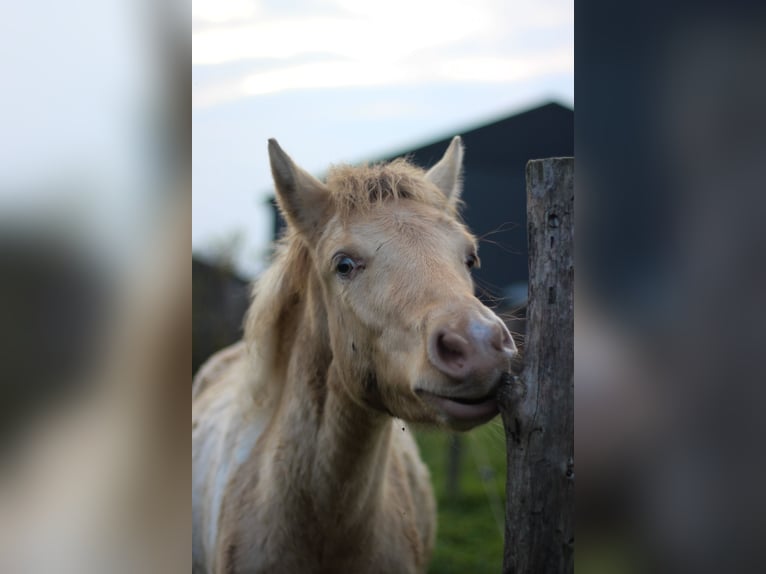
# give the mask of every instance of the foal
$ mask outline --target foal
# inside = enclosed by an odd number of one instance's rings
[[[497,415],[495,393],[517,348],[503,322],[474,296],[470,268],[478,264],[475,240],[458,219],[463,147],[456,136],[444,156],[428,173],[401,159],[385,165],[332,168],[324,184],[296,166],[274,140],[269,140],[269,154],[279,204],[288,228],[273,264],[256,284],[244,341],[215,355],[202,367],[193,387],[193,573],[413,573],[426,571],[435,537],[435,506],[428,473],[402,421],[435,425],[454,430],[467,430]]]

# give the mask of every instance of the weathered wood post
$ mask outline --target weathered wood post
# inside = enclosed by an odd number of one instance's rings
[[[574,158],[551,158],[527,162],[526,171],[529,260],[529,289],[523,371],[500,392],[500,408],[506,435],[507,463],[505,542],[503,570],[505,574],[573,573],[574,525],[573,307],[574,303]]]

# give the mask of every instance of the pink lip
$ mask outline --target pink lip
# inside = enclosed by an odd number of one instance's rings
[[[477,402],[460,402],[464,399],[456,398],[451,398],[435,394],[425,391],[419,391],[421,396],[449,417],[457,421],[478,423],[490,420],[498,413],[498,406],[495,396],[491,395],[484,399]]]

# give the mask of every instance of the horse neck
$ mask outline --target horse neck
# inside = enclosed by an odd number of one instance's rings
[[[388,416],[357,403],[339,389],[343,386],[334,384],[342,375],[332,369],[328,382],[330,387],[317,438],[315,472],[318,501],[327,505],[327,510],[334,512],[336,521],[341,517],[351,520],[362,520],[376,511],[382,501],[384,476],[386,472],[390,445],[392,424]]]
[[[294,520],[328,520],[336,533],[344,531],[343,524],[360,535],[364,528],[359,529],[379,509],[383,495],[383,483],[390,445],[392,424],[389,416],[378,411],[351,396],[346,389],[361,385],[362,381],[353,380],[353,375],[342,371],[333,357],[318,279],[312,278],[304,302],[297,311],[302,315],[291,344],[282,397],[275,416],[277,446],[273,451],[279,458],[281,470],[276,478],[285,482],[279,486],[296,505],[288,511]],[[307,512],[314,513],[313,517],[302,516]]]

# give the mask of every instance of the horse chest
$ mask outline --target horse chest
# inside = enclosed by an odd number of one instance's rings
[[[228,537],[228,542],[220,548],[216,571],[228,574],[262,574],[280,572],[300,572],[310,574],[335,574],[347,572],[362,574],[415,574],[426,571],[422,548],[418,548],[414,540],[396,536],[386,539],[376,536],[361,543],[355,536],[342,541],[320,536],[315,532],[301,535],[298,531],[282,544],[274,544],[273,539],[268,547],[261,547],[263,552],[252,552],[254,540],[249,540],[246,532],[239,533],[238,537]]]
[[[277,498],[253,511],[234,520],[224,519],[234,528],[222,533],[217,550],[216,571],[228,574],[249,573],[300,572],[319,574],[335,574],[345,572],[364,574],[416,573],[425,571],[429,553],[418,530],[414,507],[402,508],[401,501],[392,500],[387,508],[380,511],[363,523],[344,524],[342,514],[330,521],[316,516],[314,504],[298,496],[292,505],[285,505]]]

